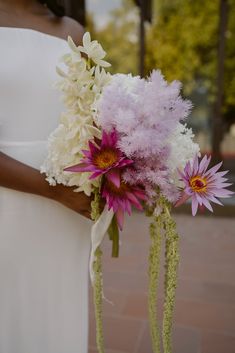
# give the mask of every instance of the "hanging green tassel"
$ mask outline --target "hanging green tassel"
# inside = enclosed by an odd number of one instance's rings
[[[99,247],[95,253],[96,259],[94,262],[93,266],[95,278],[94,283],[94,289],[93,287],[94,295],[95,316],[96,322],[96,340],[97,348],[99,353],[104,353],[104,337],[103,332],[102,311],[102,304],[103,296],[102,298],[103,290],[102,269],[102,252]]]
[[[160,331],[158,323],[157,306],[156,301],[157,303],[157,296],[160,267],[161,246],[162,240],[162,218],[160,214],[158,217],[154,217],[153,221],[150,225],[150,230],[151,244],[149,256],[149,283],[148,304],[150,331],[151,335],[153,352],[156,353],[160,353]]]
[[[94,305],[95,309],[96,331],[96,341],[98,353],[104,353],[104,337],[103,333],[102,310],[103,290],[102,267],[102,252],[99,247],[98,247],[95,253],[95,260],[93,264],[94,275],[93,296]],[[94,199],[91,203],[91,210],[92,208],[91,215],[92,218],[95,222],[99,218],[100,214],[100,195],[98,189],[94,195]]]
[[[166,241],[165,252],[165,284],[164,282],[165,292],[164,306],[163,317],[163,328],[162,337],[164,353],[172,353],[172,330],[173,314],[175,302],[175,298],[177,282],[177,274],[179,259],[179,236],[176,230],[176,224],[171,215],[169,210],[169,206],[166,201],[165,204],[163,214]]]
[[[165,233],[165,279],[164,288],[165,296],[164,300],[163,317],[162,340],[164,353],[172,353],[172,326],[177,280],[177,272],[179,260],[179,237],[176,230],[176,224],[170,213],[170,205],[163,197],[159,197],[157,204],[158,212],[159,212],[157,216],[154,215],[154,210],[149,210],[148,215],[152,215],[153,221],[150,225],[150,234],[152,243],[150,248],[149,263],[149,318],[153,352],[156,353],[161,353],[161,346],[160,331],[158,323],[157,302],[158,297],[157,294],[160,268],[161,246],[163,236]]]

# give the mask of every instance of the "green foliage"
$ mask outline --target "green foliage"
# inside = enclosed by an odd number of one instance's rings
[[[191,93],[199,83],[206,87],[211,103],[214,99],[216,90],[217,64],[218,30],[219,22],[219,0],[200,0],[196,1],[184,0],[156,0],[154,10],[155,16],[153,24],[148,31],[147,51],[146,62],[146,71],[149,72],[155,67],[160,68],[168,80],[172,80],[177,79],[182,81],[184,85],[184,93],[187,95]],[[235,80],[233,75],[235,68],[235,17],[231,15],[235,4],[235,0],[229,0],[230,7],[229,11],[228,26],[226,37],[225,85],[225,101],[224,108],[226,112],[235,106]]]
[[[110,20],[106,27],[101,29],[96,29],[93,24],[91,28],[93,32],[95,31],[95,38],[102,43],[103,49],[107,51],[107,55],[106,60],[112,64],[109,72],[114,73],[120,72],[123,73],[129,73],[138,74],[138,12],[132,0],[123,0],[120,8],[114,10],[111,14]],[[90,20],[87,27],[91,30],[89,24],[93,22]]]
[[[219,0],[155,0],[153,8],[153,23],[146,26],[147,32],[146,75],[154,68],[160,68],[168,81],[176,79],[182,81],[185,95],[190,95],[200,85],[206,89],[210,103],[214,101],[216,90],[219,11]],[[88,21],[89,28],[97,39],[101,42],[107,52],[107,59],[112,65],[110,72],[114,73],[118,72],[138,74],[138,56],[139,46],[138,42],[139,26],[138,10],[133,0],[123,0],[120,8],[113,11],[109,22],[104,29],[97,30],[89,16]],[[232,15],[235,8],[235,0],[229,0],[229,7],[228,28],[226,34],[226,45],[224,111],[227,116],[235,112],[235,78],[234,74],[235,68],[235,16]]]

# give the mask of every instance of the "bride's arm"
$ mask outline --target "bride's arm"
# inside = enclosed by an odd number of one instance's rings
[[[75,211],[88,218],[90,218],[90,205],[91,199],[83,193],[75,193],[71,187],[66,187],[62,185],[50,186],[43,175],[38,170],[24,164],[12,158],[1,152],[0,153],[0,186],[16,190],[37,195],[51,199],[59,202],[69,208]]]

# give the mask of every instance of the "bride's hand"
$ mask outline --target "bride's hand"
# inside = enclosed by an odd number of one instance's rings
[[[90,219],[91,217],[91,205],[92,197],[89,197],[82,192],[74,192],[74,188],[72,187],[68,187],[61,185],[55,185],[57,186],[51,188],[55,189],[53,191],[52,197],[54,200],[59,202],[65,206],[71,209],[85,217]]]
[[[91,219],[91,203],[92,199],[83,193],[74,192],[74,188],[61,185],[51,186],[49,184],[45,179],[45,174],[41,174],[40,171],[22,163],[1,152],[0,153],[0,186],[24,192],[38,195],[58,201],[65,206],[86,217]],[[104,205],[101,205],[101,211],[102,209]]]

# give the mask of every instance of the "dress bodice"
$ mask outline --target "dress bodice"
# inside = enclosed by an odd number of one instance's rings
[[[34,30],[22,28],[16,28],[0,27],[0,40],[1,46],[0,69],[0,147],[3,152],[28,164],[38,167],[45,155],[45,148],[40,147],[47,139],[49,134],[58,124],[58,120],[63,108],[59,92],[55,89],[54,84],[58,79],[56,72],[56,66],[59,62],[60,57],[67,52],[67,44],[65,40],[43,33]]]

